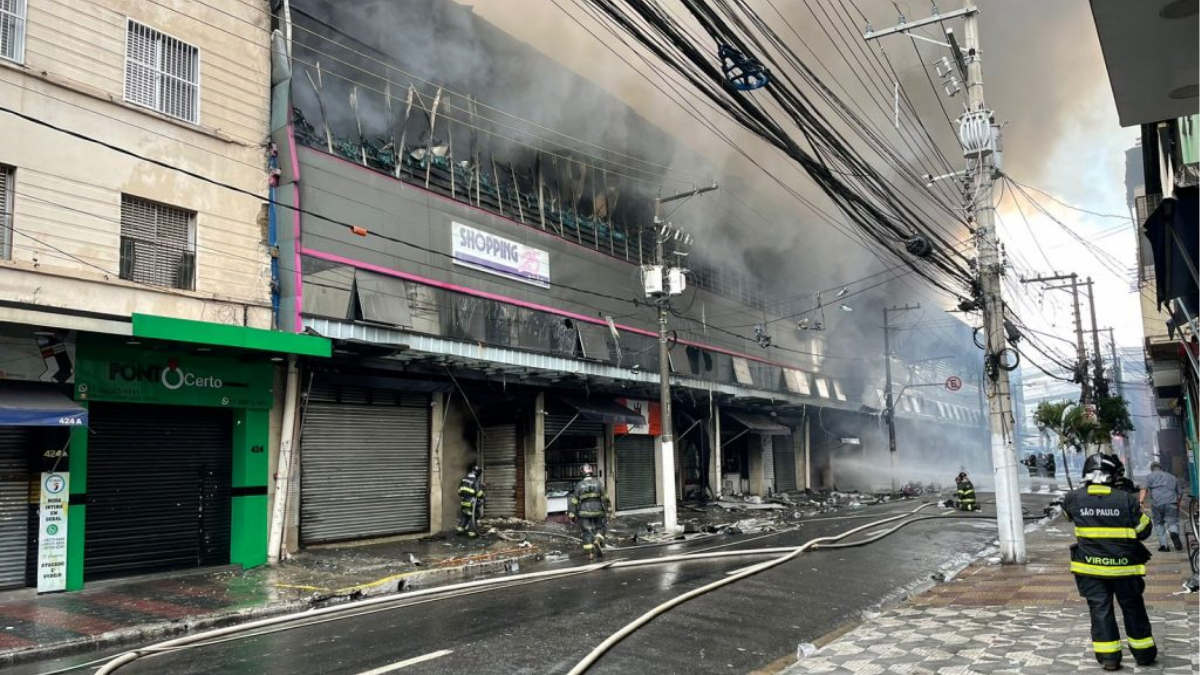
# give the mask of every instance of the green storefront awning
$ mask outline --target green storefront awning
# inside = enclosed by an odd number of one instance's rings
[[[332,342],[328,339],[316,336],[182,319],[134,313],[132,317],[133,328],[132,335],[136,337],[290,354],[329,358],[332,353]]]

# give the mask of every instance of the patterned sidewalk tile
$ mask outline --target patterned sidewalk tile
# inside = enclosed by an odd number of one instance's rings
[[[834,675],[1053,675],[1081,672],[1102,672],[1091,652],[1088,617],[1076,609],[1027,607],[981,612],[955,607],[909,607],[890,611],[841,637],[811,657],[783,671],[788,675],[823,673]],[[1151,619],[1160,652],[1158,663],[1148,667],[1136,666],[1128,653],[1124,654],[1125,672],[1140,675],[1172,675],[1197,672],[1200,667],[1200,613],[1193,611],[1153,611]]]

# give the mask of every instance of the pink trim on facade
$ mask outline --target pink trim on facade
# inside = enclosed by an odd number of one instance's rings
[[[596,325],[607,326],[606,322],[602,319],[552,307],[524,301],[501,295],[444,282],[414,274],[365,262],[326,252],[309,249],[298,249],[298,255],[305,255],[345,265],[450,291],[488,299],[524,308],[556,315]],[[759,357],[693,341],[680,339],[676,343],[745,359],[769,365],[796,370],[801,369],[791,365],[771,361]],[[618,330],[655,338],[659,337],[656,332],[616,323]]]
[[[292,184],[293,194],[293,203],[292,208],[294,231],[293,247],[295,252],[294,261],[294,328],[296,333],[302,333],[304,329],[301,313],[303,294],[303,282],[301,270],[301,224],[299,179],[300,169],[294,127],[289,115],[289,120],[286,131],[292,168],[293,178]]]

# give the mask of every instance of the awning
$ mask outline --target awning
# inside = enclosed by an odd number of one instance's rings
[[[633,426],[638,426],[646,424],[645,418],[640,414],[614,401],[606,399],[593,399],[586,401],[562,397],[562,401],[576,410],[582,418],[589,421],[613,424],[625,424]]]
[[[88,422],[88,412],[65,395],[54,390],[28,385],[0,386],[0,426],[41,426],[57,427],[86,426]]]
[[[725,415],[741,424],[751,432],[769,435],[789,435],[793,432],[787,427],[777,423],[768,416],[756,413],[725,411]]]
[[[1165,199],[1144,224],[1144,230],[1152,248],[1155,267],[1157,304],[1159,310],[1170,300],[1182,297],[1190,312],[1196,311],[1198,290],[1196,249],[1198,244],[1197,211],[1198,202],[1197,187],[1176,189],[1176,197]]]

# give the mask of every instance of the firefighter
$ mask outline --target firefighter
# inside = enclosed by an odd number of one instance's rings
[[[484,487],[482,480],[482,470],[477,464],[471,463],[468,472],[461,481],[458,492],[460,500],[460,513],[456,532],[460,535],[466,534],[470,538],[478,537],[477,522],[482,515],[485,498]]]
[[[586,463],[582,468],[584,477],[574,488],[569,499],[568,519],[579,524],[583,548],[588,555],[589,560],[594,560],[598,556],[603,556],[604,534],[607,522],[608,501],[603,483],[595,477],[593,467]]]
[[[1084,486],[1066,495],[1063,505],[1064,515],[1074,523],[1077,543],[1071,547],[1071,567],[1080,595],[1087,600],[1090,612],[1093,648],[1097,661],[1108,671],[1121,669],[1122,648],[1113,603],[1114,597],[1121,606],[1129,649],[1139,665],[1149,665],[1156,660],[1157,652],[1143,598],[1145,565],[1152,555],[1140,541],[1149,537],[1152,530],[1150,518],[1143,514],[1135,494],[1113,487],[1124,469],[1116,455],[1094,454],[1085,459],[1082,478]]]
[[[966,472],[961,472],[955,479],[957,489],[956,494],[956,505],[958,510],[972,512],[978,510],[976,493],[974,485],[970,480]]]

